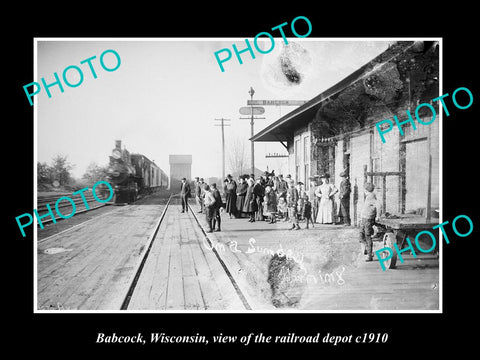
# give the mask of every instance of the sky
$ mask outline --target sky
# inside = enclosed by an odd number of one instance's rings
[[[222,170],[221,128],[214,119],[229,119],[225,132],[227,158],[226,171],[230,172],[228,161],[229,150],[234,142],[244,144],[247,156],[250,157],[250,121],[240,119],[239,108],[248,104],[250,86],[255,90],[254,100],[309,100],[350,74],[385,50],[391,42],[387,38],[380,41],[354,39],[288,38],[288,46],[281,37],[276,39],[271,52],[262,55],[252,44],[255,59],[247,52],[241,54],[243,65],[238,62],[232,48],[233,43],[240,50],[245,48],[245,38],[192,39],[173,38],[141,39],[67,39],[37,38],[35,81],[40,83],[43,77],[48,85],[54,82],[54,71],[61,78],[64,93],[55,85],[49,88],[51,95],[49,99],[44,88],[34,98],[36,117],[36,161],[49,163],[56,154],[66,155],[74,167],[71,174],[79,179],[92,161],[101,166],[106,165],[116,140],[122,140],[122,144],[132,153],[140,153],[152,160],[169,174],[169,154],[192,154],[192,176],[208,177],[221,176]],[[287,154],[280,143],[255,143],[255,166],[263,171],[286,167],[282,160],[264,158],[267,153]],[[292,106],[265,106],[264,119],[255,120],[255,134],[296,108]],[[71,65],[77,66],[82,70],[83,80],[78,87],[67,87],[62,78],[63,69]],[[99,60],[102,53],[110,49],[115,50],[122,61],[117,70],[108,72],[103,69]],[[287,53],[290,63],[302,77],[300,83],[290,83],[282,73],[279,58]],[[227,47],[232,53],[232,59],[223,63],[225,71],[221,71],[213,53]],[[113,53],[106,53],[103,59],[106,67],[112,68],[117,64]],[[80,79],[76,70],[67,71],[67,80],[75,85]],[[87,63],[80,62],[93,56],[97,57],[90,61],[98,76],[94,79]],[[265,51],[272,46],[267,37],[266,42],[259,41],[258,46]],[[227,56],[225,51],[218,56]]]

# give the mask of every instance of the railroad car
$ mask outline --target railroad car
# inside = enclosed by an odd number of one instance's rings
[[[139,189],[140,194],[146,193],[150,193],[157,190],[161,188],[166,188],[167,184],[167,177],[165,173],[152,161],[151,161],[145,156],[141,154],[131,154],[130,156],[132,164],[135,169],[135,176]]]
[[[131,154],[125,149],[121,150],[121,141],[117,140],[111,156],[109,158],[109,166],[107,172],[107,179],[114,187],[114,197],[112,201],[115,203],[131,203],[141,196],[154,192],[161,188],[166,188],[168,185],[168,179],[165,173],[152,161],[142,154]]]

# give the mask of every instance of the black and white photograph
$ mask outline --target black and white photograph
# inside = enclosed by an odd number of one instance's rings
[[[36,109],[37,191],[36,310],[43,311],[377,311],[388,310],[441,311],[442,288],[438,230],[431,229],[441,223],[441,151],[439,137],[443,115],[440,100],[442,39],[314,39],[292,37],[256,40],[162,39],[36,39],[37,74],[42,81],[31,86]],[[243,64],[233,58],[223,62],[224,54],[236,53]],[[415,247],[408,248],[407,237]],[[430,230],[432,235],[417,233]]]
[[[4,185],[6,216],[4,298],[10,301],[7,344],[18,354],[64,358],[70,356],[169,356],[212,356],[218,350],[224,359],[234,354],[268,358],[297,356],[336,357],[349,350],[356,356],[420,357],[441,355],[449,348],[467,350],[475,345],[476,331],[465,324],[475,324],[475,244],[478,238],[476,121],[478,114],[473,10],[470,5],[431,6],[392,4],[382,9],[368,4],[341,5],[330,11],[325,4],[182,4],[179,9],[138,3],[114,12],[115,4],[56,11],[49,5],[29,6],[14,15],[18,26],[5,28],[6,94]]]

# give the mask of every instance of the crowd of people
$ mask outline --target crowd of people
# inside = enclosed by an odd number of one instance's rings
[[[300,181],[295,182],[290,175],[275,175],[273,170],[271,173],[265,172],[262,176],[242,175],[235,179],[228,174],[223,184],[224,202],[216,183],[206,184],[203,178],[196,177],[193,186],[194,196],[199,207],[198,213],[205,213],[210,232],[221,230],[221,212],[225,211],[232,218],[248,218],[248,222],[265,221],[271,224],[281,220],[291,222],[290,230],[300,230],[300,222],[304,222],[307,229],[316,223],[327,224],[343,223],[350,226],[349,210],[351,186],[346,172],[340,174],[343,179],[340,185],[340,190],[330,183],[328,174],[310,177],[309,191],[305,191],[305,184]],[[333,198],[338,192],[340,200],[340,206],[337,219],[337,210]]]
[[[311,177],[308,192],[302,182],[295,182],[288,174],[285,179],[281,175],[265,172],[263,176],[245,175],[239,176],[236,180],[229,174],[224,181],[223,190],[225,198],[224,202],[216,183],[208,184],[201,178],[196,177],[193,184],[194,196],[199,207],[198,213],[205,213],[208,226],[208,232],[221,231],[221,215],[224,210],[232,218],[249,218],[248,222],[267,221],[272,224],[282,219],[291,223],[290,231],[300,229],[299,222],[304,221],[307,229],[315,223],[326,224],[343,224],[350,227],[349,209],[351,188],[347,170],[340,174],[342,180],[338,189],[330,180],[329,173]],[[373,261],[372,246],[373,225],[377,222],[380,213],[379,204],[373,191],[375,186],[367,181],[364,185],[365,191],[365,200],[360,211],[360,241],[363,245],[367,261]],[[183,177],[181,186],[182,212],[188,211],[188,199],[191,195],[191,187]],[[338,212],[334,198],[337,193],[340,201]]]

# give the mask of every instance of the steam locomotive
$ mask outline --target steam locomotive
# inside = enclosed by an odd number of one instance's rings
[[[139,154],[131,154],[125,149],[121,150],[121,140],[116,140],[115,147],[112,151],[112,155],[109,158],[109,166],[107,172],[107,179],[114,187],[114,197],[112,201],[115,203],[131,203],[135,201],[140,197],[146,194],[156,191],[161,188],[167,188],[168,184],[168,176],[155,163],[149,160],[146,156]]]

